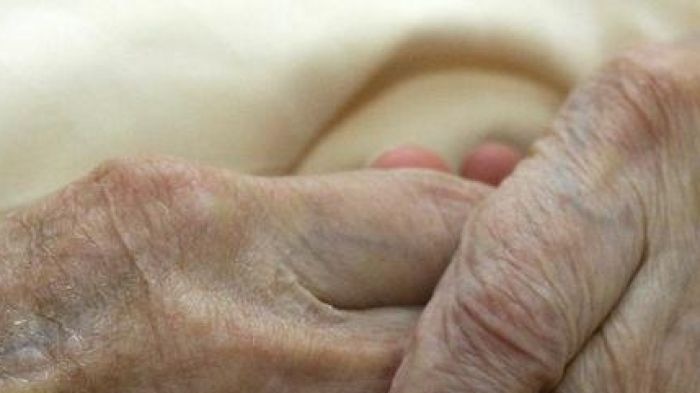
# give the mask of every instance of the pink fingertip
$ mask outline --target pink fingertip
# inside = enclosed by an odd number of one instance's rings
[[[450,169],[445,160],[436,153],[425,148],[419,147],[406,146],[394,148],[381,154],[369,165],[374,168],[388,169],[409,168],[429,169],[449,173]]]
[[[523,157],[522,153],[514,148],[504,144],[492,142],[488,142],[479,146],[465,157],[460,169],[460,175],[468,179],[479,181],[492,185],[497,186],[512,172]]]

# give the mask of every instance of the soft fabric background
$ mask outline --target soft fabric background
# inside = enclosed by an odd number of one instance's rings
[[[173,155],[251,173],[280,174],[335,171],[361,167],[385,148],[400,143],[423,144],[445,155],[456,165],[460,156],[485,138],[511,142],[523,147],[544,130],[567,91],[613,53],[644,41],[672,39],[700,26],[700,3],[696,0],[461,0],[366,0],[340,1],[318,0],[63,0],[3,0],[0,6],[0,210],[34,199],[74,179],[104,159],[118,156],[155,153]]]

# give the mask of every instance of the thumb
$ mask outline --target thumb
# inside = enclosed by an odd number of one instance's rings
[[[319,299],[336,307],[348,309],[363,309],[390,306],[425,305],[457,247],[464,224],[476,204],[482,200],[490,188],[484,185],[429,171],[397,170],[393,171],[367,171],[337,175],[267,179],[257,179],[269,212],[268,217],[276,223],[265,227],[279,234],[274,237],[287,246],[289,258],[285,261],[306,288]]]

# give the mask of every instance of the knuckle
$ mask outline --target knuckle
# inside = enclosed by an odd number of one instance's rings
[[[625,53],[613,61],[610,66],[614,71],[618,91],[629,106],[644,123],[643,129],[652,141],[661,142],[680,137],[677,131],[681,131],[700,106],[700,74],[693,65],[700,63],[700,50],[677,45],[652,45]]]
[[[572,154],[579,155],[582,148],[591,147],[597,148],[609,146],[638,158],[639,153],[655,152],[660,148],[688,137],[689,124],[697,123],[697,115],[700,111],[700,72],[692,65],[700,63],[700,46],[684,44],[657,44],[631,50],[611,60],[597,75],[578,89],[569,99],[556,126],[563,132],[564,139],[573,143]]]
[[[700,58],[700,41],[695,43],[681,42],[670,44],[653,44],[630,50],[618,57],[613,63],[617,62],[649,78],[659,82],[659,87],[668,84],[680,89],[695,88],[699,86],[683,82],[698,81],[698,73],[695,65]]]
[[[175,257],[189,228],[206,226],[208,218],[204,198],[198,196],[203,187],[199,185],[201,176],[193,166],[176,160],[156,158],[126,158],[106,161],[93,170],[87,177],[70,186],[59,195],[58,203],[69,208],[74,226],[83,234],[81,243],[87,247],[98,247],[92,253],[108,256],[110,269],[120,269],[126,266],[147,278],[163,276],[172,269],[170,261]]]
[[[228,193],[230,185],[239,183],[225,178],[223,174],[213,169],[201,167],[184,161],[158,157],[130,158],[109,160],[101,164],[85,179],[79,184],[77,188],[100,201],[104,207],[123,213],[151,216],[156,222],[160,219],[178,217],[183,220],[200,218],[210,210],[217,197]]]
[[[198,176],[198,171],[191,165],[175,160],[160,158],[121,158],[106,161],[99,165],[88,177],[88,184],[97,185],[108,188],[112,191],[140,192],[146,195],[151,194],[157,194],[157,191],[168,191],[179,186],[193,185]]]

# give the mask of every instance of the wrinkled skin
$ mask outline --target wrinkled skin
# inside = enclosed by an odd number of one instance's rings
[[[423,172],[363,173],[311,178],[264,179],[240,176],[165,158],[108,162],[88,176],[36,205],[8,214],[0,224],[0,390],[4,393],[31,392],[363,392],[386,392],[418,315],[418,306],[426,303],[434,286],[454,252],[469,209],[488,189],[475,184],[467,185],[456,178]]]
[[[533,156],[521,164],[514,174],[478,208],[467,224],[459,250],[420,321],[412,344],[393,384],[391,393],[516,393],[552,391],[564,393],[607,392],[700,393],[700,37],[673,45],[650,47],[623,55],[571,96],[554,125],[552,135],[536,144]]]

